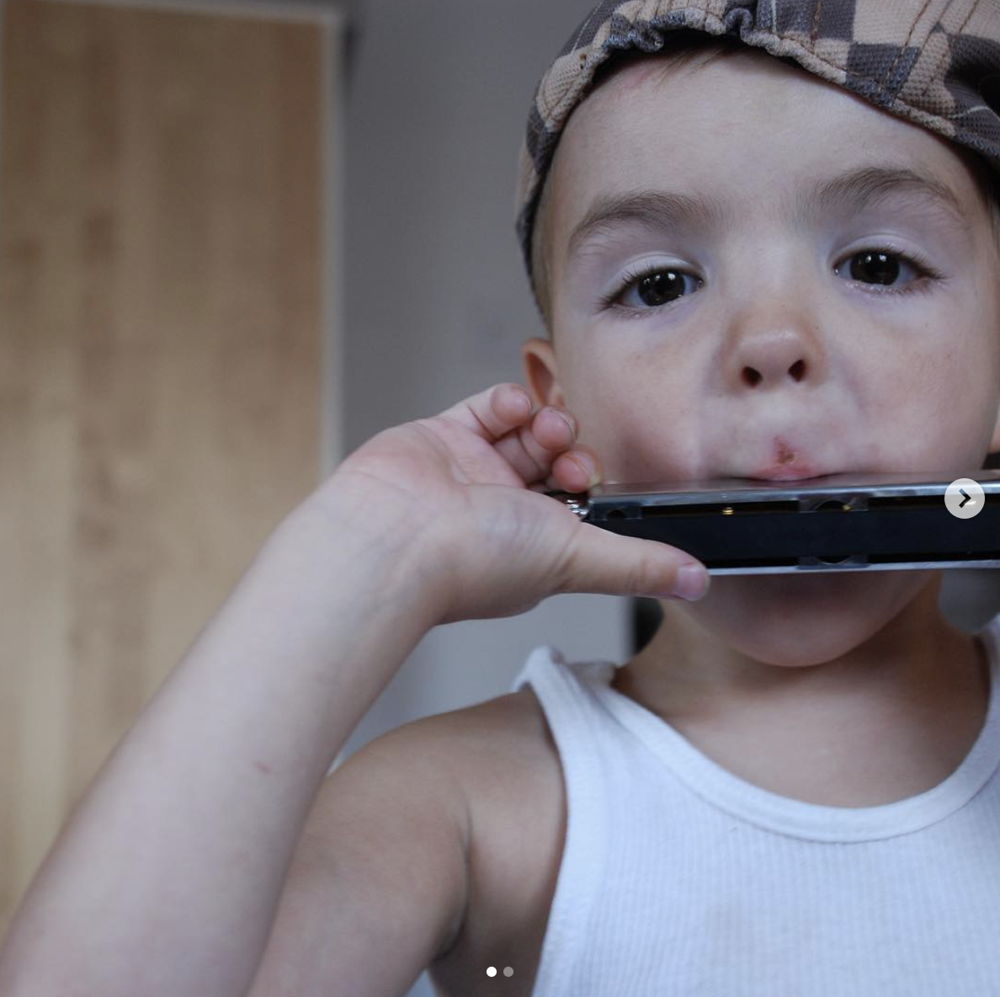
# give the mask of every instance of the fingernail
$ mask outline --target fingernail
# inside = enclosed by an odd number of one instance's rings
[[[568,428],[571,434],[576,435],[577,431],[577,427],[572,417],[566,413],[553,408],[552,411],[559,416]]]
[[[523,410],[528,411],[533,407],[533,403],[531,397],[525,389],[519,386],[515,386],[515,396],[517,399],[517,403]]]
[[[599,477],[589,460],[585,457],[578,453],[574,453],[567,458],[578,468],[581,474],[585,476],[587,483],[584,490],[588,490],[599,482]]]
[[[672,595],[690,601],[696,601],[700,599],[707,593],[710,583],[710,577],[708,573],[702,566],[690,563],[684,565],[680,568]]]

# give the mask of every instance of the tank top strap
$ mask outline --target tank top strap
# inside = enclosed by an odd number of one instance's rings
[[[605,882],[609,840],[608,807],[614,805],[608,794],[608,759],[602,756],[601,745],[606,742],[604,712],[590,688],[590,677],[599,680],[616,666],[606,661],[567,663],[560,651],[545,645],[534,650],[511,687],[514,692],[529,683],[540,702],[560,756],[566,794],[567,820],[565,842],[533,994],[561,994],[574,966],[580,963],[591,925],[601,920],[600,903]]]

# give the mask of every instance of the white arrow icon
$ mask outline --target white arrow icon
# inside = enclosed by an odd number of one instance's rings
[[[983,506],[984,494],[982,487],[975,480],[968,478],[960,478],[952,482],[947,488],[945,494],[945,505],[949,512],[957,518],[966,519],[972,518],[980,512]]]

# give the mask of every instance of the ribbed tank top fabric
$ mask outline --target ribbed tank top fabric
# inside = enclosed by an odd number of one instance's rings
[[[569,662],[553,647],[536,648],[513,683],[513,692],[529,683],[544,711],[560,757],[567,798],[567,827],[562,857],[532,997],[813,997],[1000,997],[1000,614],[978,632],[990,663],[990,693],[985,725],[963,762],[944,781],[922,794],[884,805],[855,808],[812,804],[778,795],[741,779],[705,756],[670,724],[609,686],[617,665],[608,661]]]

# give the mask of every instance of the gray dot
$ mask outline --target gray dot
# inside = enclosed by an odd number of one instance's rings
[[[513,968],[508,966],[503,969],[503,975],[506,977],[512,977],[514,972]]]

